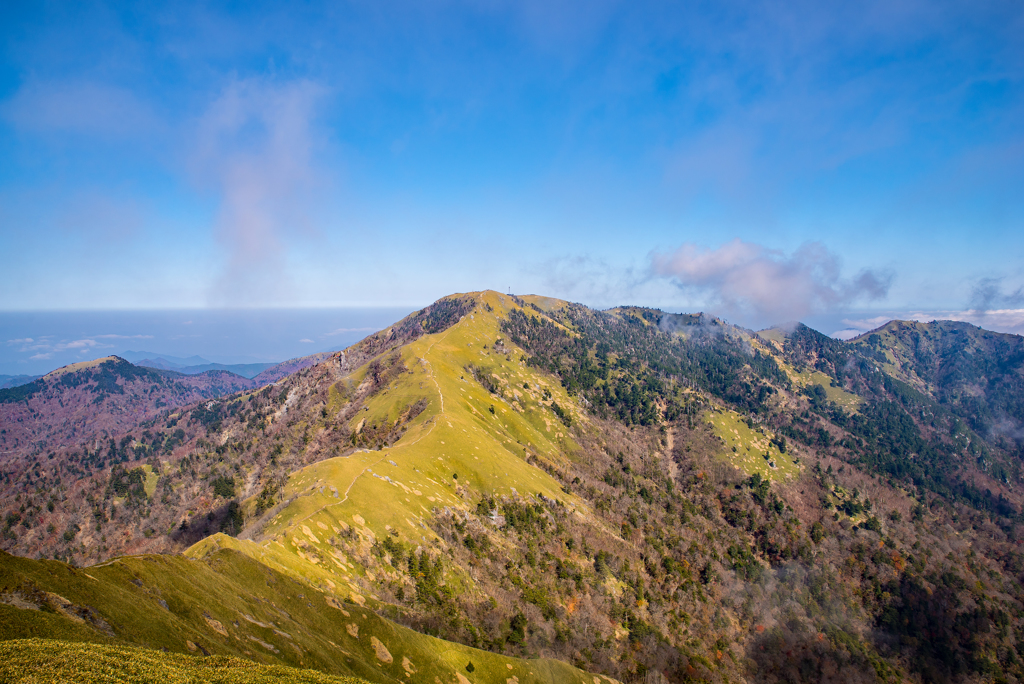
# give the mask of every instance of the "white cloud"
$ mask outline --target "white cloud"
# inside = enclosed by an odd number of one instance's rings
[[[149,339],[153,337],[143,335],[131,336],[113,335],[107,334],[72,340],[53,341],[50,336],[35,338],[24,338],[8,341],[8,345],[20,345],[18,351],[23,352],[38,352],[30,359],[43,359],[50,358],[55,353],[72,351],[87,352],[94,349],[105,349],[114,347],[99,340],[103,339]]]
[[[146,335],[142,334],[132,335],[105,334],[95,336],[96,339],[152,339],[155,337],[152,335]]]
[[[198,148],[193,161],[200,181],[220,194],[221,205],[216,227],[217,238],[226,251],[226,266],[209,294],[213,304],[228,305],[287,301],[290,291],[287,264],[289,243],[297,236],[316,234],[311,211],[326,188],[325,173],[314,164],[314,149],[323,142],[314,126],[314,115],[324,89],[309,81],[278,84],[261,78],[231,82],[199,121]]]
[[[604,260],[586,255],[577,255],[552,258],[529,268],[531,274],[539,277],[545,294],[574,301],[583,301],[600,306],[611,305],[621,305],[626,300],[632,299],[643,279],[636,274],[633,268],[613,265]]]
[[[865,319],[843,319],[842,323],[848,326],[852,329],[856,329],[862,331],[872,330],[880,327],[894,319],[890,316],[881,315]]]
[[[48,335],[37,338],[22,338],[7,341],[9,346],[19,345],[18,351],[25,352],[52,349],[52,344]]]
[[[839,258],[819,242],[807,242],[790,255],[758,244],[735,239],[715,250],[687,242],[671,253],[652,253],[650,257],[652,274],[670,279],[682,289],[704,294],[712,307],[753,324],[772,324],[797,320],[810,314],[839,310],[858,300],[877,300],[887,295],[892,275],[865,269],[851,279],[842,277]]]

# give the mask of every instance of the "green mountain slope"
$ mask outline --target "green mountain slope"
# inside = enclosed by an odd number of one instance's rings
[[[56,556],[94,563],[144,542],[185,556],[146,556],[93,565],[84,572],[166,566],[141,584],[187,594],[186,604],[203,607],[227,637],[193,609],[181,625],[161,615],[149,637],[143,626],[124,628],[136,644],[181,651],[184,641],[217,653],[365,677],[392,673],[364,641],[346,647],[337,606],[356,616],[393,655],[401,645],[418,668],[436,667],[440,681],[491,681],[503,668],[525,662],[550,682],[594,672],[628,681],[828,681],[976,681],[1024,677],[1024,617],[1021,441],[992,421],[970,422],[968,396],[1015,416],[1015,338],[955,346],[952,328],[932,326],[929,347],[909,333],[843,343],[804,327],[755,334],[701,314],[680,315],[634,306],[601,312],[559,300],[484,292],[449,296],[348,349],[265,388],[179,409],[128,435],[131,451],[111,451],[99,468],[74,476],[82,454],[57,452],[8,482],[6,526]],[[7,601],[26,626],[66,623]],[[85,622],[43,635],[78,640]],[[472,660],[478,680],[445,653]],[[988,354],[995,360],[967,367],[968,359]],[[334,645],[350,653],[341,666]]]
[[[509,658],[433,638],[396,625],[359,606],[343,603],[233,551],[221,550],[200,561],[177,556],[125,557],[85,569],[76,569],[59,562],[22,559],[4,553],[0,557],[0,640],[40,638],[114,645],[128,644],[173,653],[232,656],[260,663],[310,669],[337,675],[354,676],[373,682],[493,681],[517,676],[521,682],[589,682],[592,678],[566,665],[553,661]],[[193,666],[180,658],[174,661],[187,670]]]
[[[966,323],[951,321],[938,321],[927,323],[893,321],[852,341],[852,346],[866,356],[874,357],[886,372],[904,381],[950,408],[970,423],[972,429],[993,438],[1021,436],[1021,420],[1024,415],[1024,337],[991,332]]]
[[[248,527],[241,537],[253,537],[259,544],[238,543],[238,548],[287,572],[294,570],[307,581],[339,582],[361,573],[338,559],[329,539],[345,533],[357,535],[366,546],[385,538],[417,545],[437,536],[428,524],[435,510],[468,508],[471,492],[497,496],[543,496],[574,507],[581,504],[545,471],[528,461],[559,463],[580,449],[552,407],[560,401],[569,421],[582,415],[559,384],[525,365],[521,351],[501,341],[499,319],[514,303],[494,293],[472,296],[473,310],[445,331],[413,340],[387,358],[384,372],[367,367],[338,382],[374,390],[355,412],[345,413],[343,394],[335,390],[322,409],[330,416],[342,412],[350,444],[367,444],[368,435],[401,424],[402,437],[391,445],[370,443],[379,449],[360,448],[347,455],[322,460],[292,473],[278,496],[288,503]],[[312,376],[287,384],[288,399],[297,409],[287,408],[278,420],[286,420],[291,411],[307,416],[306,401],[322,389],[322,379]],[[320,433],[338,429],[325,423],[314,425]],[[410,419],[411,407],[421,407],[416,417]],[[205,542],[189,553],[203,554]]]
[[[366,684],[362,679],[325,675],[316,671],[258,664],[239,658],[187,656],[131,647],[73,643],[42,639],[0,641],[0,680],[14,684],[33,684],[37,682],[72,681],[84,684],[204,684],[208,683],[225,684]]]

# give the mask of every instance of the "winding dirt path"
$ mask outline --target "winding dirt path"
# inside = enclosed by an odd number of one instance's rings
[[[436,415],[428,430],[411,442],[398,444],[393,447],[385,447],[380,458],[367,465],[355,475],[344,492],[344,496],[341,500],[324,505],[301,519],[291,522],[290,528],[308,520],[319,513],[331,507],[339,506],[347,502],[350,492],[360,477],[390,455],[393,449],[397,449],[412,446],[431,434],[438,421],[444,414],[444,404],[443,393],[437,380],[431,364],[427,357],[436,344],[446,339],[455,326],[451,327],[444,335],[433,342],[427,349],[422,357],[428,368],[428,373],[435,386],[439,397],[440,411]]]

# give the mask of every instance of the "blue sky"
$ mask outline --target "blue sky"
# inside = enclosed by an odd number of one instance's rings
[[[1024,331],[1024,5],[1018,2],[679,3],[420,0],[416,2],[308,3],[4,3],[0,21],[0,310],[420,306],[448,293],[487,288],[548,294],[600,306],[629,303],[712,312],[753,328],[788,319],[819,321],[823,328],[857,327],[880,316],[960,316],[991,328]]]

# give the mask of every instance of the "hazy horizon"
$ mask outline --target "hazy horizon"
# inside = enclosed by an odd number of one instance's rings
[[[220,364],[273,363],[314,353],[342,349],[379,330],[383,329],[431,302],[424,302],[421,306],[276,309],[197,310],[0,312],[0,375],[41,375],[71,363],[132,351],[153,352],[153,356],[198,357]],[[918,320],[951,319],[965,321],[997,332],[1024,333],[1024,315],[1015,312],[939,311],[870,311],[810,315],[800,321],[827,335],[845,339],[881,326],[891,319]],[[625,301],[616,305],[643,305],[642,301]],[[676,310],[672,313],[692,313],[698,310]],[[744,325],[725,316],[728,323]]]
[[[200,356],[215,364],[271,363],[319,352],[344,348],[400,319],[415,308],[375,308],[267,310],[181,310],[159,311],[0,313],[0,375],[40,375],[68,364],[131,351],[145,351],[178,357]]]

